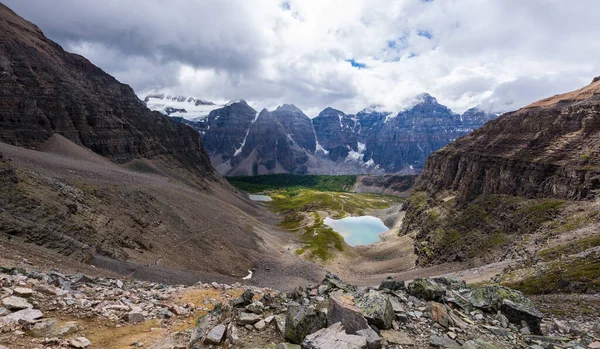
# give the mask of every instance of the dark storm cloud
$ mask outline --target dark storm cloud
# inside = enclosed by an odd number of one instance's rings
[[[261,48],[262,37],[260,32],[245,11],[246,7],[243,3],[215,0],[191,1],[174,0],[166,1],[112,0],[95,1],[87,0],[6,0],[5,4],[24,17],[41,27],[50,38],[60,43],[75,46],[84,43],[98,44],[127,56],[141,56],[162,64],[174,61],[185,63],[198,67],[208,67],[235,72],[242,72],[253,68],[262,55]]]

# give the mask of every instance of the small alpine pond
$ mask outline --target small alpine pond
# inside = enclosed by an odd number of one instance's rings
[[[348,217],[337,220],[328,217],[324,219],[324,224],[330,227],[344,238],[345,242],[351,246],[366,245],[372,244],[380,241],[379,234],[389,230],[378,217],[370,216],[360,216],[358,217]]]
[[[264,202],[272,201],[272,198],[266,195],[262,195],[250,194],[249,195],[250,200],[255,201],[266,201]]]

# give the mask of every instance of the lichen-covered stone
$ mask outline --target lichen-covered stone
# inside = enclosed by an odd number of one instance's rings
[[[446,288],[431,279],[416,278],[409,284],[407,288],[407,292],[411,295],[415,297],[430,301],[439,301],[443,298],[446,293]]]
[[[306,336],[315,332],[323,328],[327,327],[327,315],[319,310],[306,306],[290,306],[287,311],[285,325],[285,339],[292,343],[299,344],[303,341]]]
[[[355,300],[356,304],[363,314],[363,316],[367,319],[368,323],[375,326],[380,329],[388,329],[392,327],[392,323],[394,319],[394,313],[392,305],[387,295],[372,290],[367,293],[359,295]]]

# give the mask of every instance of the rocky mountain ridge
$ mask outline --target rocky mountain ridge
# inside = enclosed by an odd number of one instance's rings
[[[479,127],[495,116],[474,108],[460,115],[453,112],[427,93],[417,97],[414,105],[396,115],[373,108],[366,109],[356,114],[348,114],[332,108],[326,108],[312,120],[294,105],[285,104],[272,111],[264,110],[257,112],[244,101],[230,103],[222,108],[211,111],[207,117],[194,120],[178,119],[202,133],[213,164],[222,175],[252,175],[273,173],[318,174],[380,174],[389,173],[412,174],[419,173],[428,155],[439,148]]]
[[[458,262],[480,265],[494,262],[515,263],[505,269],[500,280],[530,292],[598,292],[600,266],[598,262],[600,242],[596,234],[600,225],[598,203],[600,189],[600,78],[595,78],[590,85],[575,91],[551,97],[532,104],[517,111],[505,114],[429,156],[423,171],[421,180],[407,205],[408,211],[399,233],[415,236],[415,251],[418,256],[417,263],[422,266]]]
[[[34,148],[50,138],[53,133],[58,133],[68,139],[118,163],[125,163],[137,158],[161,158],[178,167],[194,173],[195,177],[216,177],[197,133],[159,113],[150,111],[137,97],[130,87],[121,83],[81,56],[64,51],[59,45],[47,39],[38,27],[20,17],[4,5],[0,4],[0,106],[0,141],[24,147]]]

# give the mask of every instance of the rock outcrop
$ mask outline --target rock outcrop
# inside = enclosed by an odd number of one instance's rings
[[[19,146],[34,148],[50,138],[53,133],[58,133],[75,143],[84,146],[117,163],[125,163],[137,158],[161,158],[178,167],[183,167],[201,177],[215,176],[198,134],[189,128],[174,122],[164,115],[149,110],[129,86],[122,84],[81,56],[67,52],[46,37],[37,26],[23,19],[0,3],[0,105],[0,141]]]
[[[576,200],[589,200],[597,196],[600,189],[600,107],[600,80],[594,79],[593,83],[579,90],[543,100],[514,112],[505,114],[430,156],[423,171],[421,187],[432,193],[447,189],[456,191],[458,200],[467,202],[482,194],[505,194],[535,198],[548,197]]]

